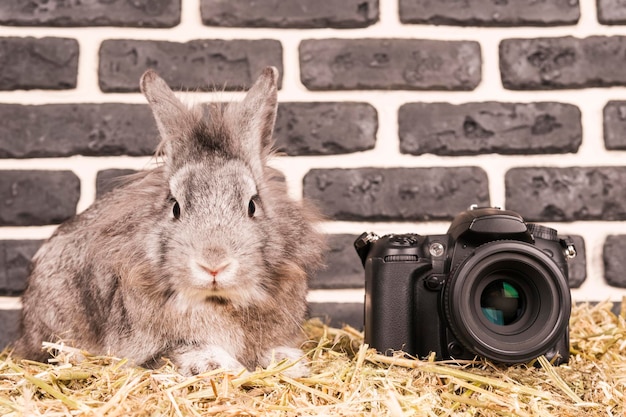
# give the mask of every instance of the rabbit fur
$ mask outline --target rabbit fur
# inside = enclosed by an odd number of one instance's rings
[[[22,335],[15,345],[15,356],[44,361],[49,354],[42,350],[42,342],[61,339],[91,353],[124,356],[137,365],[154,366],[165,356],[187,376],[217,368],[253,370],[284,358],[300,359],[302,352],[298,347],[303,335],[300,326],[306,314],[307,276],[320,266],[323,247],[321,235],[315,231],[316,212],[305,202],[295,202],[288,197],[284,176],[265,164],[272,155],[272,133],[276,116],[278,70],[268,66],[240,102],[187,108],[153,70],[147,70],[139,84],[151,107],[161,138],[158,152],[165,161],[153,169],[139,173],[95,202],[91,207],[60,226],[35,255],[23,300]],[[300,362],[291,370],[294,375],[306,374],[306,366]]]

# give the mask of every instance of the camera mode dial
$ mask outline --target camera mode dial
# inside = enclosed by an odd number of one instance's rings
[[[409,247],[417,245],[419,241],[417,235],[413,234],[401,234],[397,235],[393,235],[389,237],[389,242],[395,246]]]
[[[542,239],[554,241],[558,241],[557,232],[556,230],[552,228],[531,223],[527,224],[528,231],[532,234],[535,239],[539,238]]]

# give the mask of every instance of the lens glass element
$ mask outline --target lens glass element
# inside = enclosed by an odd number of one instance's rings
[[[514,323],[521,317],[524,311],[525,302],[523,293],[514,282],[504,279],[496,279],[485,287],[480,298],[480,303],[483,315],[493,324],[505,326]]]

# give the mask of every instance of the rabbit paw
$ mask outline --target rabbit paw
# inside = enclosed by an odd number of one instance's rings
[[[306,359],[302,350],[296,348],[281,346],[271,350],[267,358],[268,364],[279,362],[287,358],[293,365],[283,371],[282,373],[287,376],[293,378],[306,377],[311,373]]]
[[[180,349],[172,354],[172,360],[180,373],[186,376],[190,376],[217,369],[222,369],[235,372],[238,372],[246,368],[239,361],[229,354],[226,350],[219,346],[210,345],[195,349],[191,348]]]

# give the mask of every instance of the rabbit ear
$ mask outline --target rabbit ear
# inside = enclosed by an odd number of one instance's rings
[[[142,76],[140,80],[140,90],[147,99],[152,111],[159,131],[161,136],[161,145],[159,146],[168,158],[173,159],[184,156],[181,154],[186,141],[192,134],[195,127],[199,121],[200,117],[190,110],[175,96],[173,92],[164,80],[158,76],[156,72],[152,70],[147,70]]]
[[[231,118],[237,121],[237,130],[235,140],[239,140],[239,148],[244,158],[256,168],[262,169],[264,160],[269,154],[273,145],[272,134],[276,118],[277,104],[277,93],[278,71],[275,67],[266,67],[257,80],[247,93],[243,100],[237,106],[233,106],[227,110],[236,112]]]

